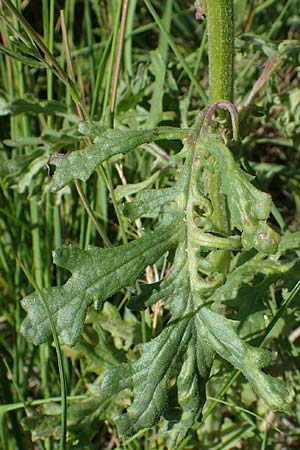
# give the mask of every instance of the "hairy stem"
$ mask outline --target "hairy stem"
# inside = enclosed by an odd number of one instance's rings
[[[209,100],[211,105],[221,99],[226,100],[233,101],[233,71],[234,49],[234,31],[233,8],[233,0],[210,0],[206,2],[207,14],[208,35],[209,57],[209,68],[210,90]]]
[[[222,100],[233,101],[233,68],[234,44],[233,0],[210,0],[206,3],[208,38],[209,64],[209,88],[210,90],[209,101],[211,105]],[[207,172],[207,186],[212,204],[213,208],[212,222],[215,230],[222,235],[227,236],[230,231],[230,220],[225,196],[221,192],[221,180],[217,170],[215,173]],[[229,271],[230,253],[228,250],[221,250],[212,253],[212,263],[216,271],[225,273]]]

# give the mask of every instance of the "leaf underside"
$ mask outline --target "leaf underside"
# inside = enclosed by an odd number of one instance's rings
[[[280,263],[269,265],[266,255],[277,251],[279,236],[266,224],[271,208],[271,199],[252,185],[250,177],[242,171],[226,146],[214,136],[202,135],[200,139],[188,137],[185,141],[184,163],[175,186],[169,189],[143,191],[124,209],[133,220],[160,206],[168,212],[169,225],[161,225],[152,232],[148,232],[136,241],[111,249],[92,248],[85,251],[72,247],[65,247],[54,253],[55,264],[73,273],[64,286],[44,289],[43,294],[47,301],[61,340],[65,344],[74,345],[81,333],[87,309],[93,300],[98,308],[107,299],[122,288],[132,285],[148,265],[153,264],[170,250],[176,249],[172,269],[169,275],[129,303],[135,309],[143,309],[163,298],[170,313],[170,319],[159,335],[142,345],[142,356],[133,363],[125,363],[104,372],[99,396],[104,402],[128,389],[133,392],[133,401],[125,413],[118,412],[114,418],[120,435],[127,438],[142,429],[151,427],[163,420],[169,437],[168,446],[173,449],[177,447],[193,424],[199,419],[206,399],[205,388],[216,353],[243,373],[257,394],[273,409],[289,411],[286,400],[288,393],[282,382],[264,373],[261,369],[275,360],[269,351],[251,346],[240,338],[237,329],[238,323],[228,319],[218,312],[220,303],[225,302],[238,290],[243,281],[239,275],[243,270],[243,264],[233,270],[226,280],[223,274],[206,275],[200,267],[209,267],[209,252],[222,249],[235,250],[242,254],[251,249],[257,250],[261,272],[280,271]],[[113,155],[127,151],[154,138],[153,132],[112,131],[86,125],[80,128],[96,142],[94,146],[56,161],[57,168],[53,188],[57,190],[74,178],[87,179],[97,164]],[[207,216],[210,209],[210,199],[199,192],[199,168],[194,161],[210,161],[210,166],[203,169],[221,172],[221,189],[227,199],[231,220],[231,237],[219,237],[212,230],[199,228],[199,205],[205,204]],[[22,325],[22,333],[36,344],[44,343],[51,335],[50,324],[39,294],[34,292],[21,302],[28,314]],[[245,261],[244,280],[250,284],[257,271]],[[82,162],[90,159],[91,163],[84,166]]]

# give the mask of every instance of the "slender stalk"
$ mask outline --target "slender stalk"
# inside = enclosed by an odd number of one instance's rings
[[[233,0],[210,0],[206,2],[207,14],[208,45],[209,61],[209,99],[211,105],[221,100],[233,101],[233,71],[234,49],[234,37]],[[212,223],[215,231],[225,236],[229,234],[230,228],[230,223],[226,200],[225,196],[221,192],[221,181],[217,168],[214,173],[210,172],[207,173],[207,187],[213,207]],[[216,271],[225,273],[229,271],[230,253],[228,250],[221,250],[212,253],[212,263]]]
[[[70,87],[73,97],[76,101],[80,99],[76,88],[73,83],[70,79],[65,73],[62,68],[58,63],[56,59],[50,51],[43,41],[36,32],[26,20],[10,0],[3,0],[3,2],[6,6],[12,13],[28,34],[33,40],[38,48],[43,52],[51,65],[53,70],[61,81]]]
[[[33,278],[30,273],[22,262],[22,261],[17,258],[17,261],[27,278],[36,291],[39,293],[41,301],[43,302],[50,325],[52,333],[57,356],[58,367],[59,371],[60,384],[61,392],[61,406],[62,410],[61,415],[61,427],[60,450],[66,450],[67,426],[67,384],[65,371],[63,361],[63,357],[58,336],[56,326],[53,318],[52,313],[47,302],[47,299],[44,295],[40,287],[35,282]]]
[[[122,55],[128,7],[129,3],[128,0],[120,0],[118,6],[113,34],[111,52],[111,59],[109,67],[109,72],[104,100],[103,114],[106,110],[106,105],[108,105],[108,95],[110,95],[109,108],[109,124],[113,129],[114,125],[115,108],[117,89],[119,77],[121,57]],[[115,212],[117,217],[120,228],[120,233],[123,243],[127,243],[127,238],[121,214],[117,203],[113,186],[111,167],[108,163],[104,163],[102,167],[101,165],[98,172],[101,173],[102,177],[106,182],[107,187],[110,193]]]
[[[95,83],[95,74],[96,72],[94,55],[93,48],[94,40],[92,30],[93,30],[91,14],[91,6],[89,1],[85,0],[84,3],[84,12],[86,28],[86,33],[87,43],[90,50],[89,54],[90,74],[91,90],[94,91]]]
[[[87,198],[80,186],[80,185],[77,180],[76,182],[75,180],[75,186],[77,190],[79,196],[87,212],[89,217],[93,223],[99,235],[103,241],[106,247],[111,247],[112,245],[101,225],[99,224],[91,207],[90,206]]]
[[[113,81],[113,75],[116,58],[118,41],[119,33],[119,27],[122,9],[122,2],[119,0],[117,9],[114,15],[114,24],[112,40],[111,49],[110,61],[108,69],[106,85],[105,93],[103,103],[102,116],[102,120],[106,120],[109,126],[113,127],[113,117],[110,112],[108,117],[106,117],[107,111],[107,107],[110,103],[111,94],[112,94],[111,88]]]
[[[125,71],[131,76],[133,75],[132,66],[132,35],[134,28],[134,20],[136,16],[136,14],[137,0],[131,0],[129,3],[128,8],[126,24],[125,31],[124,54],[124,61]]]
[[[106,64],[107,66],[107,61],[109,57],[109,53],[111,48],[113,33],[111,33],[109,38],[106,42],[106,44],[98,64],[98,66],[95,84],[95,88],[93,91],[92,100],[92,104],[90,112],[90,118],[93,120],[97,110],[100,94],[101,88],[105,74]]]
[[[115,112],[115,107],[117,94],[117,90],[119,78],[120,66],[123,47],[124,37],[125,28],[127,15],[128,5],[128,0],[123,0],[122,14],[120,23],[120,27],[117,46],[117,51],[116,55],[114,72],[113,77],[113,82],[111,94],[110,105],[110,113],[114,118]]]

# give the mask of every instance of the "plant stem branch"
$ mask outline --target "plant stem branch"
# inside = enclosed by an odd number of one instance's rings
[[[233,99],[233,71],[234,47],[233,0],[210,0],[206,2],[207,14],[208,43],[209,61],[209,101],[211,105],[220,101],[226,100],[232,103]],[[214,163],[215,171],[207,171],[206,175],[207,181],[207,187],[213,208],[212,221],[213,229],[225,237],[230,233],[230,221],[226,198],[221,191],[221,179],[218,172],[219,168]],[[219,250],[212,253],[212,263],[215,271],[225,273],[229,271],[230,253],[228,250]]]

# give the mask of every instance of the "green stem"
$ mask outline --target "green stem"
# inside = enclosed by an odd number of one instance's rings
[[[221,100],[233,101],[233,70],[234,48],[233,0],[210,0],[206,2],[208,38],[209,66],[209,88],[210,90],[209,101],[211,105]],[[212,173],[207,171],[207,187],[213,208],[212,223],[214,230],[226,237],[230,231],[230,223],[228,210],[225,196],[221,192],[221,180],[218,172]],[[212,251],[212,261],[215,271],[225,273],[229,271],[230,251],[226,250]]]
[[[77,180],[76,182],[75,180],[75,186],[76,188],[80,198],[87,212],[89,217],[93,223],[99,235],[103,241],[106,247],[112,247],[112,245],[101,225],[99,224],[91,207],[90,206],[87,198],[80,186],[80,185]]]
[[[206,5],[207,11],[208,38],[209,56],[209,66],[210,94],[209,99],[211,105],[221,99],[226,100],[233,101],[233,73],[234,51],[234,29],[233,4],[233,0],[208,0]]]

